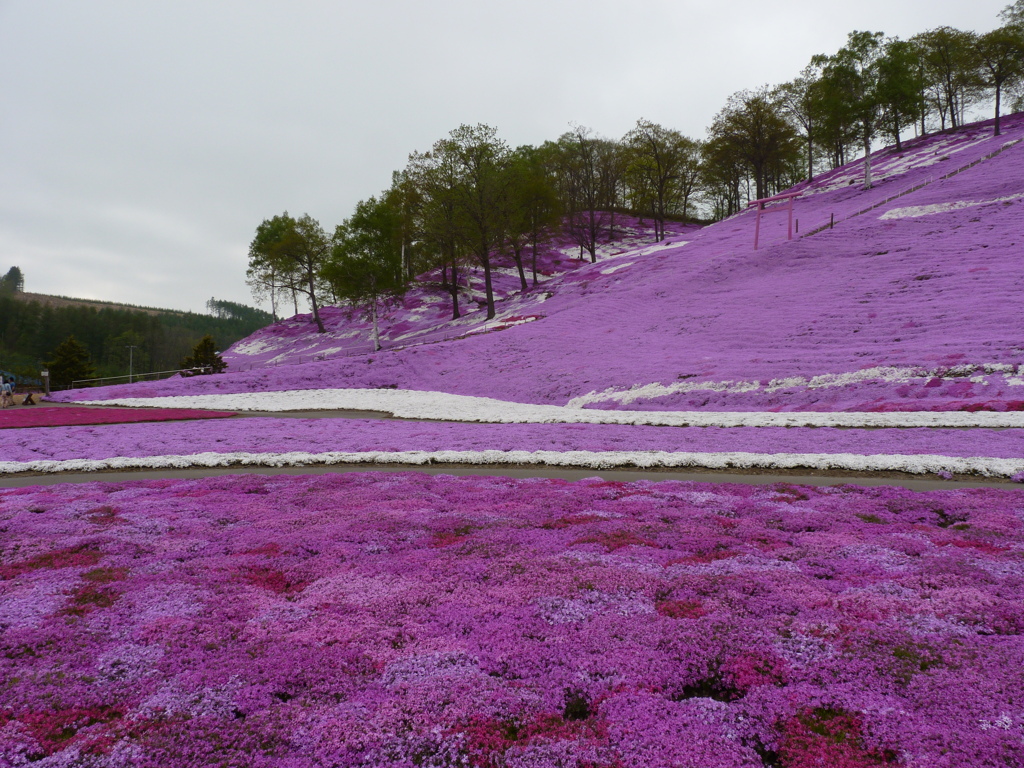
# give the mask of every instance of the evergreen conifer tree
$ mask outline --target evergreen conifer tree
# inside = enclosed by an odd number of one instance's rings
[[[0,291],[12,293],[24,291],[24,277],[22,272],[19,267],[14,266],[9,269],[7,273],[0,278]]]
[[[182,369],[205,369],[200,373],[220,373],[227,369],[227,365],[216,350],[216,345],[212,336],[208,334],[201,339],[194,347],[191,355],[181,360],[178,366]]]
[[[54,351],[52,360],[46,364],[50,372],[50,380],[54,385],[63,386],[70,386],[73,381],[90,378],[95,375],[95,369],[91,363],[88,351],[72,334],[66,338]]]

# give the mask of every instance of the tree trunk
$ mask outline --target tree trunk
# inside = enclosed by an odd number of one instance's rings
[[[535,288],[538,284],[537,255],[537,235],[535,232],[531,241],[532,253],[532,283]]]
[[[325,333],[326,331],[319,313],[319,309],[316,298],[314,284],[314,278],[311,270],[307,272],[307,277],[309,290],[309,294],[314,321],[317,327],[318,333]]]
[[[525,274],[522,257],[522,248],[521,244],[517,242],[513,243],[513,256],[518,272],[521,283],[521,290],[524,292],[528,290],[528,285]]]
[[[460,318],[460,313],[458,301],[458,279],[457,264],[453,257],[452,266],[452,278],[449,289],[452,299],[452,319],[456,320]]]
[[[599,232],[598,221],[595,210],[590,210],[588,222],[589,223],[587,249],[590,255],[591,263],[596,263],[597,259],[596,254],[596,248]]]
[[[995,90],[995,117],[994,136],[998,136],[1001,134],[1000,125],[1000,115],[1001,93],[1001,83],[997,82]]]
[[[372,334],[373,346],[375,352],[380,351],[381,347],[379,340],[378,315],[377,306],[377,300],[375,296],[371,303],[371,310],[373,326]]]
[[[491,266],[489,254],[482,255],[480,259],[481,263],[484,268],[485,288],[485,292],[487,312],[486,317],[489,320],[494,318],[496,314],[493,293]]]
[[[869,129],[865,124],[864,131],[865,170],[864,184],[863,189],[868,190],[872,189],[871,144]]]

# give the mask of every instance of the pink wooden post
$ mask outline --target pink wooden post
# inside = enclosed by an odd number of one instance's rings
[[[756,210],[755,232],[754,243],[754,250],[758,250],[759,240],[760,223],[762,212],[766,210],[767,203],[785,200],[787,202],[788,222],[787,240],[792,240],[793,236],[793,213],[794,207],[793,202],[795,198],[800,196],[803,192],[790,192],[748,202],[748,207],[755,206]]]

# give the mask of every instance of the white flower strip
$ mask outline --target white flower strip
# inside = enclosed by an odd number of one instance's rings
[[[530,465],[608,469],[618,467],[649,468],[748,469],[805,469],[871,472],[887,471],[920,474],[950,473],[1005,478],[1024,472],[1024,459],[930,455],[862,455],[846,453],[830,454],[779,454],[736,452],[703,453],[698,452],[626,451],[593,452],[589,451],[486,451],[427,451],[369,452],[205,453],[143,457],[115,457],[97,460],[76,459],[60,461],[0,462],[0,474],[33,473],[82,473],[106,470],[204,468],[243,466],[277,467],[318,465],[375,464],[419,466],[432,464],[473,465]]]
[[[942,428],[977,427],[997,428],[1024,427],[1024,412],[745,412],[587,410],[565,406],[527,404],[443,393],[408,390],[331,389],[294,391],[114,399],[99,401],[80,401],[84,404],[272,412],[324,410],[356,410],[386,412],[399,418],[488,423],[573,423],[670,426],[768,427],[929,427]]]
[[[879,220],[888,220],[919,217],[997,203],[1012,201],[1019,199],[1024,195],[1013,195],[1009,196],[978,201],[958,201],[919,206],[914,206],[891,209],[880,216]]]
[[[796,376],[770,380],[766,385],[756,381],[710,381],[692,382],[686,381],[664,384],[655,382],[626,389],[610,388],[601,392],[591,392],[572,399],[566,405],[577,408],[596,403],[619,403],[624,405],[637,401],[695,392],[718,392],[740,394],[761,391],[772,393],[788,389],[804,388],[812,390],[825,389],[875,382],[891,384],[924,383],[935,378],[945,381],[961,380],[975,372],[988,374],[1002,373],[1010,385],[1017,384],[1014,375],[1017,369],[1010,365],[986,364],[957,366],[941,371],[932,371],[918,367],[882,366],[842,373],[828,373],[808,378]]]

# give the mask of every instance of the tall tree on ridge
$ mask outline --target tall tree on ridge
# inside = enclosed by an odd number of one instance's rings
[[[913,38],[919,47],[927,76],[931,84],[943,130],[947,114],[954,129],[961,125],[966,107],[977,95],[980,84],[978,73],[978,62],[976,54],[977,37],[974,33],[947,27],[941,27],[918,35]]]
[[[503,224],[506,219],[505,208],[508,204],[508,177],[505,171],[509,158],[509,149],[505,142],[498,137],[496,129],[483,123],[473,126],[463,125],[451,132],[449,138],[451,152],[457,163],[459,183],[456,189],[456,202],[462,218],[465,242],[484,270],[487,318],[492,319],[496,315],[492,281],[492,253],[501,245],[503,238]]]
[[[558,156],[558,170],[567,216],[568,230],[574,241],[589,253],[591,262],[597,262],[596,250],[600,234],[607,218],[604,203],[605,199],[600,166],[601,141],[591,129],[575,125],[572,130],[562,135],[557,142]]]
[[[883,52],[881,32],[854,31],[848,35],[847,44],[832,56],[816,56],[814,62],[823,66],[823,76],[828,88],[841,95],[843,107],[856,119],[859,137],[863,143],[865,175],[863,189],[872,189],[871,148],[872,142],[878,130],[881,102],[879,90],[879,61]]]
[[[1024,76],[1024,22],[1020,25],[1008,25],[991,31],[980,36],[978,40],[977,56],[979,61],[982,82],[994,91],[995,111],[994,136],[1001,135],[1000,117],[1002,93],[1005,86],[1019,82]]]
[[[414,220],[416,234],[426,250],[435,255],[432,264],[441,270],[443,288],[450,294],[452,302],[452,319],[460,318],[459,299],[460,269],[466,260],[462,222],[457,200],[460,177],[457,158],[454,153],[454,147],[448,139],[436,142],[429,153],[411,153],[405,173],[415,187],[419,202]]]
[[[265,281],[267,275],[282,275],[289,278],[288,287],[307,296],[312,309],[312,320],[321,334],[326,330],[320,317],[318,296],[321,266],[326,263],[330,250],[328,239],[319,223],[307,214],[297,219],[291,217],[286,213],[263,221],[257,229],[249,250],[249,268],[247,273],[252,281]]]
[[[550,144],[540,148],[526,147],[520,149],[521,162],[526,166],[525,178],[527,183],[519,191],[519,197],[513,202],[526,213],[528,238],[531,249],[532,284],[535,288],[538,284],[538,264],[537,259],[539,246],[550,239],[554,230],[562,221],[563,209],[557,193],[556,184],[552,171],[553,163],[550,151]]]
[[[600,207],[607,211],[607,236],[610,241],[615,238],[615,216],[617,209],[623,205],[626,175],[626,159],[623,145],[611,139],[601,138],[596,141],[596,166],[598,181]]]
[[[807,164],[807,179],[813,181],[815,165],[815,144],[821,129],[820,123],[823,110],[823,103],[820,70],[813,65],[808,65],[797,78],[774,89],[773,96],[803,133],[806,142]]]
[[[732,215],[742,209],[741,189],[748,176],[748,168],[738,148],[732,143],[720,137],[712,137],[701,146],[701,178],[700,183],[705,199],[711,203],[713,218],[722,219]],[[749,190],[749,180],[747,186]]]
[[[24,275],[18,266],[12,266],[4,276],[0,277],[0,291],[15,293],[24,292]]]
[[[532,246],[532,261],[533,285],[537,286],[537,247],[547,230],[557,222],[558,214],[557,196],[543,164],[540,151],[531,146],[521,146],[512,153],[506,171],[508,175],[508,205],[504,206],[507,219],[504,227],[505,239],[519,274],[521,290],[525,291],[529,288],[525,273],[523,255],[527,246]]]
[[[904,128],[913,126],[923,107],[923,83],[918,63],[917,48],[912,43],[893,38],[885,41],[877,63],[877,97],[881,110],[880,118],[887,132],[892,136],[898,151],[902,150],[901,133]]]
[[[641,118],[623,140],[623,146],[628,149],[626,173],[635,209],[649,211],[655,223],[655,241],[664,240],[666,216],[680,212],[685,216],[699,173],[699,144],[676,131],[668,129]]]
[[[1005,26],[1013,28],[1024,34],[1024,0],[1016,0],[1011,4],[1005,7],[999,14]],[[1013,94],[1014,98],[1011,107],[1011,112],[1024,111],[1024,77],[1012,83],[1007,95]]]
[[[999,16],[1003,21],[1005,26],[1015,26],[1024,29],[1024,0],[1016,0],[999,12]]]
[[[331,258],[322,268],[322,276],[329,282],[340,299],[365,310],[372,320],[374,352],[381,348],[379,338],[379,316],[381,311],[404,295],[408,287],[402,249],[403,241],[403,214],[400,200],[385,194],[379,199],[374,197],[358,203],[352,216],[336,228]]]
[[[795,130],[786,118],[781,104],[766,87],[756,91],[743,91],[733,94],[725,107],[716,115],[708,134],[720,147],[729,146],[747,164],[755,182],[755,197],[759,199],[768,197],[769,181],[774,171],[799,156],[798,138]]]

